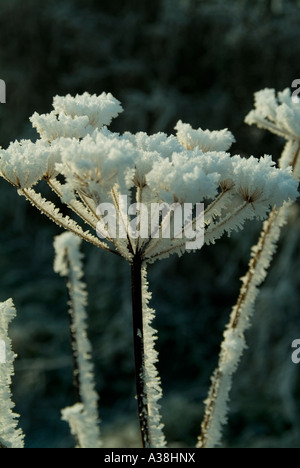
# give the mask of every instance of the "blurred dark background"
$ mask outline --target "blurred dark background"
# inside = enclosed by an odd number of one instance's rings
[[[171,132],[179,119],[205,129],[229,128],[238,140],[232,150],[245,156],[271,154],[278,159],[284,141],[263,131],[246,126],[242,121],[253,105],[253,92],[265,87],[284,89],[300,76],[300,2],[295,0],[150,0],[113,0],[109,2],[90,0],[39,1],[35,0],[0,0],[0,77],[7,83],[7,104],[0,104],[0,145],[5,148],[12,139],[37,138],[28,120],[34,111],[41,113],[50,112],[53,95],[110,92],[122,102],[125,111],[112,125],[113,131]],[[74,444],[66,424],[60,421],[60,409],[76,402],[72,384],[72,363],[69,339],[65,283],[53,271],[53,237],[62,232],[22,199],[10,185],[0,180],[0,301],[13,296],[19,315],[10,329],[17,355],[14,397],[26,437],[26,447],[43,448],[70,447]],[[162,405],[167,437],[171,445],[193,447],[199,434],[204,400],[208,391],[210,375],[216,365],[223,330],[239,292],[240,278],[246,271],[251,246],[256,242],[260,228],[259,222],[247,225],[244,231],[199,252],[179,259],[175,257],[152,266],[149,273],[153,297],[152,305],[157,308],[158,347],[161,358],[159,367],[164,389]],[[299,282],[299,214],[296,206],[283,236],[270,276],[261,291],[252,328],[247,335],[249,346],[234,380],[229,424],[224,433],[224,447],[267,447],[300,448],[300,368],[291,363],[291,342],[300,336]],[[89,296],[90,335],[93,345],[104,447],[135,447],[138,441],[132,348],[129,276],[128,265],[85,244],[86,274]]]

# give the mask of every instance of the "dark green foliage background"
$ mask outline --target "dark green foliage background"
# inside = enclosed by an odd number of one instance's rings
[[[41,1],[33,0],[0,0],[0,78],[7,82],[7,104],[0,106],[0,143],[4,148],[14,139],[37,137],[28,120],[34,111],[41,113],[50,111],[53,95],[109,92],[122,101],[125,111],[111,126],[116,131],[172,132],[179,118],[197,127],[213,129],[229,128],[238,138],[233,150],[246,156],[268,153],[278,159],[283,145],[280,139],[244,124],[244,117],[252,107],[253,92],[265,87],[286,88],[300,75],[300,9],[298,1],[282,0],[282,10],[275,8],[278,2],[269,0],[208,0],[114,0],[107,2],[88,0]],[[72,385],[72,366],[64,282],[53,271],[53,236],[62,232],[18,196],[14,189],[3,180],[0,184],[1,207],[0,212],[0,301],[13,297],[19,314],[11,329],[17,355],[14,395],[28,447],[72,447],[73,442],[66,424],[60,421],[60,408],[75,403],[75,395]],[[160,369],[165,395],[162,404],[168,440],[176,446],[194,446],[198,434],[210,375],[216,364],[223,329],[239,291],[239,277],[245,273],[251,245],[256,242],[260,226],[254,223],[238,234],[196,254],[161,262],[151,267],[149,273],[159,333]],[[229,447],[300,447],[300,411],[299,368],[291,363],[291,341],[300,337],[299,278],[299,214],[296,208],[290,223],[285,230],[276,261],[259,300],[253,327],[248,334],[249,349],[235,378],[229,424],[224,436],[224,446]],[[138,443],[131,332],[129,267],[118,259],[85,245],[87,282],[89,295],[90,335],[94,351],[104,442],[107,447],[134,446]]]

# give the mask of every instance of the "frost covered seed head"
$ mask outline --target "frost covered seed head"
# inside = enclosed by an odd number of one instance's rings
[[[176,231],[176,238],[165,238],[167,220],[172,218],[172,207],[174,203],[184,209],[185,204],[190,204],[194,209],[199,204],[205,204],[206,243],[212,243],[225,233],[242,227],[246,219],[264,218],[272,205],[281,206],[285,200],[294,200],[297,195],[297,184],[289,172],[276,169],[271,157],[246,159],[239,156],[231,156],[227,151],[235,140],[232,134],[226,129],[219,131],[196,129],[179,121],[176,127],[177,135],[155,134],[150,136],[143,132],[118,134],[112,132],[106,127],[122,110],[121,104],[108,92],[98,96],[86,93],[76,96],[55,97],[51,114],[41,115],[35,113],[31,119],[33,126],[37,128],[41,138],[35,143],[24,141],[12,143],[6,151],[0,151],[0,173],[44,213],[56,223],[98,246],[123,256],[130,262],[137,251],[141,253],[143,260],[151,261],[176,253],[180,255],[185,251],[187,238],[184,229]],[[280,107],[272,91],[266,91],[256,96],[256,104],[264,119],[274,120],[284,115],[285,120],[290,119],[290,127],[296,131],[297,122],[292,123],[292,101],[286,92],[279,95]],[[63,202],[106,242],[100,242],[90,231],[84,231],[75,220],[63,216],[52,202],[45,200],[31,188],[41,179],[45,179]],[[158,217],[160,224],[155,231],[159,238],[152,238],[152,204],[170,207],[168,214]],[[107,205],[112,205],[119,235],[102,223],[100,231],[97,227],[104,220]],[[133,210],[124,213],[124,197]],[[188,223],[193,233],[197,222],[196,218]],[[142,204],[143,212],[151,215],[141,217]],[[106,208],[98,210],[100,205]]]

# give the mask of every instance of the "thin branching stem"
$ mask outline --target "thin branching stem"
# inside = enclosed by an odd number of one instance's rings
[[[205,239],[205,243],[208,244],[216,238],[216,231],[223,229],[223,233],[228,228],[229,228],[236,216],[240,215],[249,205],[247,201],[238,207],[231,213],[225,217],[215,224],[209,226],[209,228],[204,232]],[[151,261],[162,258],[167,254],[170,255],[175,252],[185,247],[187,239],[183,239],[173,240],[173,244],[164,250],[157,253],[151,255]],[[144,257],[147,258],[149,257],[149,252],[147,249],[144,254]]]
[[[72,210],[75,213],[89,226],[95,229],[96,231],[96,224],[95,220],[92,215],[87,209],[83,203],[78,200],[74,199],[74,200],[70,201],[67,206],[69,206]],[[62,198],[61,185],[58,180],[50,179],[48,179],[47,182],[50,187],[57,195],[61,200]]]
[[[273,208],[266,223],[265,222],[264,228],[261,233],[260,238],[257,245],[256,253],[251,259],[249,265],[248,271],[244,280],[242,288],[241,288],[237,303],[234,309],[230,319],[229,328],[237,328],[242,310],[244,304],[248,294],[254,277],[256,273],[256,268],[259,261],[264,251],[267,239],[269,235],[275,220],[278,216],[279,212],[274,208]]]
[[[142,204],[143,200],[143,187],[138,186],[137,188],[136,195],[136,200],[137,204]],[[141,235],[139,235],[136,241],[136,249],[134,250],[138,251],[142,248],[143,242],[141,238]],[[141,222],[139,226],[137,226],[137,229],[141,230]]]
[[[123,226],[127,234],[128,248],[130,252],[130,253],[134,254],[135,250],[134,247],[132,240],[128,233],[128,219],[126,214],[126,219],[123,218],[124,213],[119,204],[117,195],[114,189],[112,189],[111,192],[115,206],[119,215],[119,219],[121,219],[122,220]]]
[[[90,203],[88,203],[87,198],[82,194],[78,192],[79,198],[80,196],[81,201],[76,199],[70,201],[67,205],[70,209],[82,219],[88,226],[93,228],[96,232],[97,228],[97,224],[99,220],[95,212]],[[51,189],[57,194],[59,198],[63,198],[61,190],[61,186],[60,182],[56,179],[48,179],[47,182]],[[111,243],[116,247],[114,240],[108,235],[104,239]]]

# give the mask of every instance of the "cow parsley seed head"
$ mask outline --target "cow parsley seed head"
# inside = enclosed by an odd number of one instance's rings
[[[177,136],[178,140],[185,149],[192,150],[198,148],[204,152],[211,151],[227,151],[232,145],[235,141],[235,139],[231,132],[226,129],[219,131],[213,131],[205,130],[205,131],[200,128],[196,130],[191,127],[191,125],[179,121],[175,128],[177,131]]]
[[[118,134],[112,132],[105,126],[122,111],[120,103],[111,94],[91,95],[85,93],[80,96],[54,97],[54,111],[46,115],[33,114],[31,121],[42,137],[35,143],[24,141],[12,143],[7,150],[0,152],[0,170],[2,175],[43,212],[57,224],[100,247],[111,251],[110,242],[117,253],[131,261],[137,251],[143,252],[143,260],[150,261],[175,253],[182,254],[186,248],[185,239],[151,239],[144,236],[138,237],[131,225],[131,214],[124,214],[122,206],[123,197],[127,197],[128,205],[143,203],[149,210],[151,203],[168,204],[178,203],[183,209],[186,202],[194,206],[203,203],[206,209],[205,234],[207,244],[213,243],[224,234],[242,227],[246,219],[264,218],[272,205],[281,206],[285,200],[297,198],[297,184],[288,170],[283,171],[274,167],[271,157],[245,159],[226,152],[234,141],[233,135],[227,129],[220,131],[196,130],[180,121],[176,126],[177,136],[160,133],[149,135],[143,132]],[[76,221],[64,216],[53,203],[44,199],[30,187],[44,178],[60,198],[77,215],[107,242],[99,241],[92,232],[84,231]],[[286,92],[279,96],[283,103],[274,110],[274,95],[271,91],[257,96],[256,102],[258,107],[264,106],[262,112],[264,119],[271,119],[284,114],[287,121],[290,110],[290,98]],[[118,235],[115,231],[99,224],[104,216],[98,208],[101,203],[108,203],[114,208],[122,234]],[[143,219],[143,232],[152,233],[151,217]],[[195,228],[196,218],[190,227]],[[164,231],[165,225],[159,227]]]
[[[276,95],[275,90],[268,88],[255,93],[255,108],[245,117],[245,122],[250,125],[256,124],[260,128],[264,128],[288,140],[300,140],[300,109],[299,104],[293,101],[290,89],[286,89]]]

